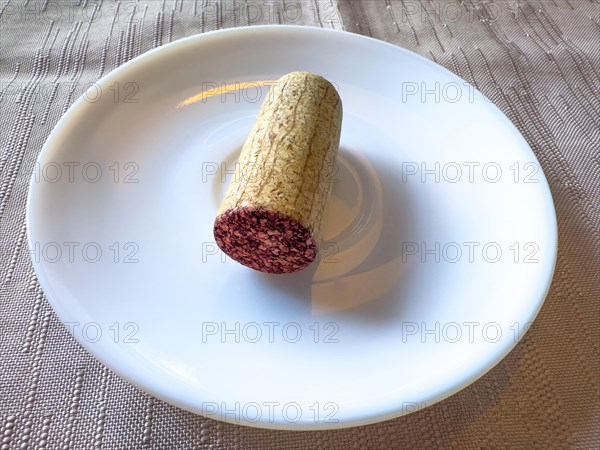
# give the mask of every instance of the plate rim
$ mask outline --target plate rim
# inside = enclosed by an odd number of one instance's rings
[[[271,32],[318,34],[336,36],[346,39],[356,39],[368,41],[375,45],[387,47],[419,61],[431,68],[468,85],[477,93],[486,98],[477,88],[443,66],[407,49],[391,43],[354,32],[303,25],[251,25],[210,31],[203,33],[187,36],[149,50],[115,68],[94,82],[93,86],[107,87],[134,66],[179,48],[183,48],[193,42],[203,41],[205,45],[210,45],[210,40],[218,40],[221,36],[250,35],[266,31]],[[541,182],[545,190],[546,209],[553,221],[547,226],[548,238],[552,246],[550,253],[552,260],[551,267],[546,276],[543,294],[535,300],[535,310],[529,319],[530,323],[536,319],[548,295],[556,269],[558,249],[558,232],[556,210],[547,178],[535,153],[523,135],[501,109],[489,100],[487,107],[494,111],[495,115],[504,122],[505,126],[518,136],[540,168]],[[304,430],[309,431],[339,429],[367,425],[397,418],[410,413],[399,406],[393,411],[381,411],[365,413],[358,419],[332,423],[317,422],[312,424],[280,422],[250,422],[218,417],[209,417],[217,421],[263,429],[276,429],[292,431]],[[85,341],[82,337],[68,329],[69,332],[84,349],[118,376],[145,393],[190,412],[201,415],[201,411],[164,394],[153,385],[148,385],[137,379],[121,367],[115,367],[111,360],[110,356]],[[452,388],[445,389],[442,394],[424,400],[427,408],[450,397],[484,376],[503,360],[523,338],[527,331],[525,330],[505,348],[480,370],[473,375],[453,384]],[[53,127],[35,160],[34,168],[45,159],[55,146],[54,142],[77,114],[82,114],[91,104],[85,100],[86,91],[75,100]],[[52,290],[42,263],[30,257],[34,272],[48,302],[63,325],[66,312],[54,299],[58,297]],[[37,190],[35,180],[36,174],[34,169],[28,185],[25,220],[28,246],[35,241],[31,231],[36,228],[32,224],[33,209]]]

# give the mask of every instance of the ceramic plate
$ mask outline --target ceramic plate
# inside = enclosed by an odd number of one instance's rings
[[[158,398],[207,417],[250,426],[286,429],[326,429],[368,424],[422,409],[466,387],[501,360],[523,335],[541,307],[553,274],[557,244],[555,213],[548,185],[533,152],[509,120],[473,87],[436,64],[393,45],[349,33],[302,27],[266,26],[213,32],[176,41],[132,60],[89,87],[56,125],[40,154],[31,182],[27,219],[30,253],[38,278],[51,305],[78,341],[109,369]],[[242,145],[273,80],[295,70],[315,72],[329,79],[339,91],[344,110],[341,146],[325,221],[325,235],[319,260],[305,271],[289,275],[265,275],[237,264],[218,251],[212,233],[214,217]]]

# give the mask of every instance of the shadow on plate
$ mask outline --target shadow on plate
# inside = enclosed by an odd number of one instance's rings
[[[342,148],[338,158],[338,169],[334,178],[332,193],[325,215],[323,239],[318,258],[309,268],[297,273],[282,275],[260,274],[261,280],[271,288],[283,291],[289,296],[303,301],[310,300],[310,310],[313,315],[342,314],[350,319],[379,322],[395,320],[405,300],[410,297],[413,285],[407,277],[409,262],[402,262],[402,243],[415,234],[419,226],[414,196],[407,183],[402,183],[401,174],[382,164],[377,166],[362,157]]]

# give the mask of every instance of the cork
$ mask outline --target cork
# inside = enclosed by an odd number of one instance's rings
[[[294,272],[305,268],[317,258],[321,236],[323,216],[331,189],[341,130],[342,114],[341,100],[334,87],[323,77],[306,72],[293,72],[282,77],[273,85],[262,105],[255,123],[242,149],[236,169],[214,223],[214,234],[217,245],[231,258],[258,271],[277,274]]]

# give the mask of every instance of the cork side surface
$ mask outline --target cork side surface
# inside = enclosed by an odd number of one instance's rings
[[[216,242],[226,254],[244,265],[269,273],[286,273],[302,269],[315,259],[321,235],[323,216],[330,192],[341,131],[342,110],[340,97],[332,84],[320,76],[305,72],[293,72],[282,77],[272,87],[262,105],[255,123],[242,149],[234,175],[217,215],[214,228]]]
[[[262,105],[255,123],[241,152],[236,171],[218,214],[235,208],[249,206],[275,211],[298,221],[311,230],[317,242],[320,238],[323,213],[330,193],[341,130],[342,112],[341,101],[333,85],[320,76],[305,72],[293,72],[279,79],[271,89]]]

